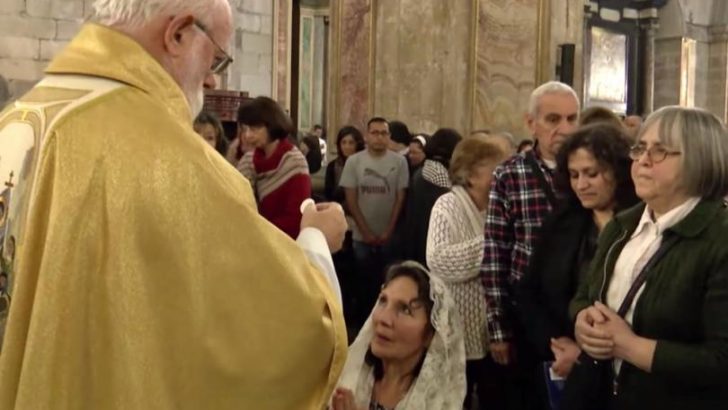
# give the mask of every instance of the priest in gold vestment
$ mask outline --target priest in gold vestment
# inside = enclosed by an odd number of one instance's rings
[[[201,107],[202,87],[213,87],[227,62],[232,15],[226,0],[96,0],[94,22],[86,24],[71,44],[52,61],[44,78],[33,90],[0,112],[0,177],[3,187],[0,220],[3,266],[9,265],[12,300],[0,358],[0,409],[323,409],[346,358],[346,334],[329,251],[340,246],[345,224],[342,212],[333,206],[306,210],[297,243],[258,215],[250,185],[226,160],[194,133],[191,122]]]

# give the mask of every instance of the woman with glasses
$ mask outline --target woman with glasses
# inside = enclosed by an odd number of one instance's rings
[[[276,102],[267,97],[258,97],[241,106],[238,112],[238,126],[244,140],[255,149],[243,157],[238,165],[238,169],[250,182],[254,189],[258,203],[260,214],[295,240],[299,233],[301,218],[300,204],[311,195],[311,182],[308,165],[305,156],[288,139],[295,131],[290,119]]]
[[[585,353],[576,364],[567,383],[567,394],[572,386],[574,395],[567,395],[562,408],[567,410],[577,408],[641,409],[648,403],[651,408],[701,410],[725,408],[728,403],[728,248],[725,244],[728,233],[728,213],[723,198],[728,192],[728,131],[718,118],[704,110],[666,106],[652,114],[647,120],[630,152],[632,163],[631,172],[637,194],[645,203],[616,216],[601,234],[597,251],[589,274],[571,304],[570,311],[575,319],[575,339]]]

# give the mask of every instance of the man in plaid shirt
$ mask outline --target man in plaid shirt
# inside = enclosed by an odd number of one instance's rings
[[[532,154],[520,153],[495,168],[486,220],[485,235],[485,249],[481,272],[486,291],[487,315],[491,354],[495,362],[504,365],[511,363],[515,355],[513,327],[514,316],[511,307],[511,291],[526,271],[532,248],[544,218],[550,213],[552,206],[549,196],[528,162],[527,155],[533,155],[543,175],[545,183],[553,188],[552,177],[556,154],[567,135],[576,130],[580,105],[573,88],[558,82],[549,82],[538,87],[531,95],[527,117],[527,124],[537,143]]]

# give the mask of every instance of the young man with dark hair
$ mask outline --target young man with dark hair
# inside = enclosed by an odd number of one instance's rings
[[[365,318],[374,302],[381,284],[381,276],[385,265],[391,261],[392,253],[392,239],[404,202],[409,179],[408,165],[405,157],[387,149],[390,139],[389,124],[385,118],[375,117],[369,120],[365,137],[366,149],[348,158],[341,177],[340,184],[345,190],[348,207],[356,223],[353,229],[353,248],[363,282],[361,287],[362,293],[359,302],[361,317]]]

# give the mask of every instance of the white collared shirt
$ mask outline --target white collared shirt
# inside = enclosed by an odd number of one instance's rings
[[[614,273],[610,281],[606,297],[608,306],[616,312],[625,298],[632,284],[649,260],[657,251],[661,245],[663,233],[686,217],[700,202],[700,198],[690,198],[682,204],[661,216],[656,221],[652,220],[650,208],[646,207],[636,229],[620,254],[615,265]],[[636,304],[646,286],[642,284],[625,316],[625,320],[631,325]],[[615,369],[618,373],[621,366],[621,360],[615,360]]]
[[[328,281],[339,303],[342,304],[342,296],[339,283],[334,266],[332,257],[325,236],[320,230],[311,227],[307,227],[300,231],[299,235],[296,241],[299,247],[303,250],[310,262],[316,266]]]

